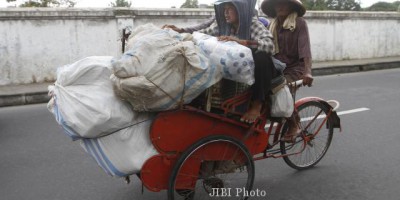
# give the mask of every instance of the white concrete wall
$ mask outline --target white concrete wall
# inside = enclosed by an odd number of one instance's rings
[[[331,12],[309,12],[305,17],[308,23],[311,41],[313,59],[316,61],[339,60],[374,58],[396,56],[400,56],[400,13],[364,12]]]
[[[56,67],[70,63],[84,57],[94,55],[117,55],[117,49],[119,48],[118,39],[119,36],[116,23],[115,16],[110,17],[102,13],[97,13],[96,17],[84,16],[76,16],[74,12],[68,13],[69,16],[61,16],[61,14],[68,14],[62,11],[44,12],[33,10],[25,10],[17,9],[15,12],[9,11],[3,14],[4,10],[0,10],[0,85],[29,83],[51,81],[55,80]]]
[[[160,26],[164,24],[175,24],[179,26],[185,26],[203,21],[213,14],[213,10],[183,9],[99,9],[0,9],[0,85],[19,84],[39,82],[54,81],[56,68],[88,56],[99,55],[119,56],[121,49],[121,30],[126,27],[133,28],[143,24],[150,23]],[[305,17],[308,22],[310,31],[312,50],[314,61],[372,58],[379,57],[400,56],[400,13],[364,13],[342,12],[308,12]]]

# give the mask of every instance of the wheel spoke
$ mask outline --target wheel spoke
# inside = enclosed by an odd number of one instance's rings
[[[212,137],[205,138],[193,145],[181,155],[174,167],[172,174],[169,181],[168,199],[220,199],[222,196],[210,196],[210,193],[229,188],[244,188],[251,190],[254,179],[254,163],[252,157],[242,142],[227,136],[210,136]],[[204,174],[204,176],[196,176],[190,172],[191,167],[184,167],[185,165],[192,166],[195,159],[200,159],[201,163],[200,170],[200,174]],[[211,148],[215,149],[217,147],[218,151],[215,155],[209,155],[210,153],[206,148]],[[183,175],[193,179],[180,179]],[[182,184],[187,186],[187,189],[180,188]],[[189,173],[183,172],[181,170],[185,171],[189,168]],[[217,160],[208,160],[210,157]],[[187,182],[182,183],[181,180],[185,180]],[[195,186],[190,189],[189,185]],[[196,181],[194,183],[190,181],[190,180]],[[184,194],[191,194],[188,196]]]
[[[325,154],[330,144],[332,137],[333,133],[333,129],[330,127],[326,127],[326,119],[329,109],[319,102],[307,102],[307,103],[300,105],[298,109],[298,113],[301,120],[300,122],[300,126],[302,130],[305,135],[301,137],[311,137],[306,143],[305,149],[301,149],[304,147],[302,143],[296,143],[292,144],[283,142],[281,142],[281,150],[282,154],[291,154],[301,152],[301,153],[294,155],[284,157],[285,162],[291,167],[298,169],[306,169],[313,166],[320,161]],[[282,129],[286,130],[287,128]]]

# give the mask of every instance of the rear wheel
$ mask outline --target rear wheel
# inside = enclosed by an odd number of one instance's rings
[[[312,102],[307,102],[301,105],[297,108],[300,119],[300,126],[303,133],[293,142],[289,143],[280,141],[281,154],[290,154],[287,156],[283,157],[284,161],[291,167],[298,170],[307,169],[317,164],[323,157],[326,153],[330,145],[333,135],[333,127],[329,124],[329,120],[325,120],[329,111],[329,108],[323,104],[317,101],[310,101]],[[286,122],[283,129],[282,136],[287,131],[288,127]],[[320,129],[317,135],[314,134]]]
[[[244,194],[236,190],[242,190],[251,191],[254,179],[254,160],[244,144],[240,141],[231,137],[220,135],[207,137],[200,140],[185,151],[178,160],[173,169],[169,180],[168,197],[169,200],[200,199],[217,199],[221,198],[228,199],[247,199]]]

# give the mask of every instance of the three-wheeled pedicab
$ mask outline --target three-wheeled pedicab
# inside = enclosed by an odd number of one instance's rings
[[[338,102],[333,100],[327,101],[317,97],[306,97],[295,102],[295,107],[301,119],[301,134],[291,142],[285,142],[281,140],[288,127],[285,118],[268,118],[269,109],[264,109],[262,116],[253,124],[246,124],[234,119],[238,113],[233,111],[235,107],[249,100],[250,94],[246,93],[225,101],[221,107],[224,113],[220,114],[211,113],[191,106],[183,106],[179,109],[159,113],[152,125],[150,133],[151,140],[159,154],[148,159],[143,166],[140,175],[143,185],[151,191],[167,190],[168,200],[181,199],[211,199],[227,197],[238,199],[246,199],[252,190],[255,173],[254,161],[269,158],[282,158],[290,167],[300,170],[312,167],[320,161],[328,150],[332,139],[334,128],[340,128],[340,121],[336,113]],[[302,85],[302,81],[292,83],[292,87],[298,87]]]

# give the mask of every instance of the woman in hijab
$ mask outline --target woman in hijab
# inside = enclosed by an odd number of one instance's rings
[[[220,41],[234,41],[240,44],[248,47],[252,49],[255,66],[255,83],[252,87],[252,98],[249,109],[244,114],[241,119],[241,121],[252,123],[260,116],[260,112],[271,89],[271,79],[279,75],[275,69],[272,60],[271,55],[274,48],[273,44],[272,35],[257,18],[254,14],[254,10],[257,0],[217,0],[214,5],[216,16],[216,22],[212,24],[208,28],[198,31],[210,35],[217,36]]]

